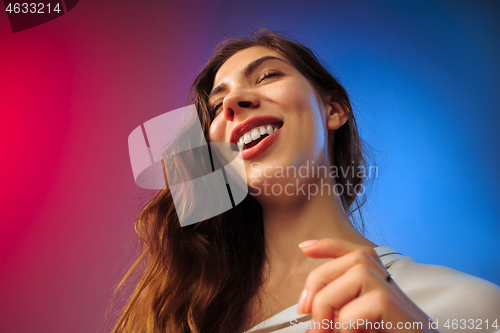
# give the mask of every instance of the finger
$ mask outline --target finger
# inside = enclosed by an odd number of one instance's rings
[[[331,329],[330,326],[334,327],[331,325],[329,320],[320,322],[315,322],[312,318],[309,324],[310,329],[307,330],[306,333],[315,333],[320,332],[320,331],[324,333],[326,329],[326,332],[338,333],[339,331],[335,329]],[[335,315],[334,315],[332,320],[330,321],[333,323],[337,321],[337,316],[338,312],[335,312]]]
[[[342,333],[381,331],[381,320],[383,320],[383,309],[386,305],[389,308],[394,308],[395,301],[386,293],[382,292],[379,290],[373,290],[362,295],[345,305],[339,312],[337,322],[333,325]],[[387,325],[387,321],[384,321],[384,329],[388,326],[392,328],[392,323]]]
[[[343,333],[364,332],[392,332],[396,331],[415,332],[421,332],[427,322],[424,317],[424,320],[418,319],[405,310],[406,306],[402,303],[393,295],[378,289],[364,294],[345,305],[339,313],[337,326],[343,328],[339,331]]]
[[[390,292],[390,287],[385,280],[376,273],[369,267],[362,264],[358,264],[349,269],[348,271],[337,279],[326,286],[314,295],[311,295],[312,300],[310,304],[305,305],[308,309],[310,306],[313,320],[320,322],[325,319],[329,320],[333,319],[335,311],[339,311],[347,304],[356,298],[372,290],[377,289],[383,290],[386,294]]]
[[[351,252],[358,250],[364,250],[370,255],[378,260],[378,256],[373,248],[343,241],[334,239],[323,239],[319,241],[313,240],[302,242],[299,246],[303,253],[313,258],[337,258],[345,255]]]
[[[359,264],[366,265],[383,278],[385,278],[388,274],[387,272],[380,262],[363,250],[356,250],[341,257],[332,260],[316,268],[309,273],[304,288],[306,290],[306,294],[313,295],[315,294],[327,285],[339,277],[352,267]],[[308,301],[301,299],[299,301],[299,305],[298,310],[303,313],[309,313],[303,305]]]

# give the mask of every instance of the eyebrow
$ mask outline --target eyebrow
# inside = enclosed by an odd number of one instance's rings
[[[253,61],[244,67],[246,68],[243,69],[243,73],[246,77],[250,76],[253,71],[260,65],[264,62],[268,60],[279,60],[284,62],[288,64],[288,62],[280,58],[273,56],[265,56],[260,58]],[[214,95],[226,89],[226,83],[222,83],[218,85],[209,93],[208,98],[210,98]]]

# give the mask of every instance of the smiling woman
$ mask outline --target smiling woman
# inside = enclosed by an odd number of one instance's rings
[[[144,243],[143,253],[129,272],[138,270],[141,277],[113,332],[303,332],[307,329],[318,332],[347,331],[386,331],[405,329],[415,332],[429,332],[453,330],[463,326],[470,330],[470,319],[484,331],[491,332],[498,330],[500,315],[500,288],[486,281],[443,267],[419,264],[387,247],[379,247],[363,236],[363,224],[356,225],[353,213],[361,207],[366,173],[349,170],[367,170],[362,142],[358,135],[354,114],[346,91],[309,49],[298,43],[269,31],[258,31],[249,38],[227,40],[220,45],[193,85],[194,100],[206,139],[211,142],[229,142],[237,145],[245,165],[250,196],[231,210],[197,224],[181,228],[169,188],[160,190],[137,218],[136,228]],[[313,171],[317,170],[341,170],[335,173]]]

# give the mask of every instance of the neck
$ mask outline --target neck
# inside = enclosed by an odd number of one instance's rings
[[[276,197],[262,204],[265,232],[266,254],[266,267],[269,272],[273,272],[272,276],[288,276],[301,271],[308,272],[313,268],[318,266],[326,260],[313,259],[306,256],[300,251],[298,244],[306,240],[315,239],[332,238],[372,247],[377,246],[360,234],[352,225],[344,211],[339,196],[329,193],[322,195],[298,197]]]

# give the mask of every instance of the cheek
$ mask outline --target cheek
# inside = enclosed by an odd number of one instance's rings
[[[304,85],[301,89],[297,89],[290,102],[293,103],[296,114],[296,118],[294,124],[296,133],[300,133],[295,144],[297,149],[308,154],[308,158],[313,159],[318,158],[326,148],[327,136],[326,124],[324,114],[326,112],[319,96],[314,89]]]
[[[225,130],[226,130],[225,121],[221,118],[223,117],[218,117],[211,123],[209,131],[209,135],[210,141],[215,142],[225,142]]]
[[[311,136],[311,135],[320,134],[322,127],[326,126],[324,117],[323,116],[324,111],[318,101],[318,96],[310,89],[306,89],[309,87],[301,87],[301,89],[297,89],[288,95],[287,105],[289,110],[294,113],[295,120],[301,128],[301,130],[305,132],[304,135]]]
[[[299,116],[304,117],[309,116],[304,113],[314,113],[313,117],[318,116],[319,107],[317,97],[314,88],[311,87],[305,79],[302,80],[298,78],[294,80],[284,81],[282,85],[277,84],[275,92],[276,96],[286,107],[286,108],[295,112],[299,112]]]

